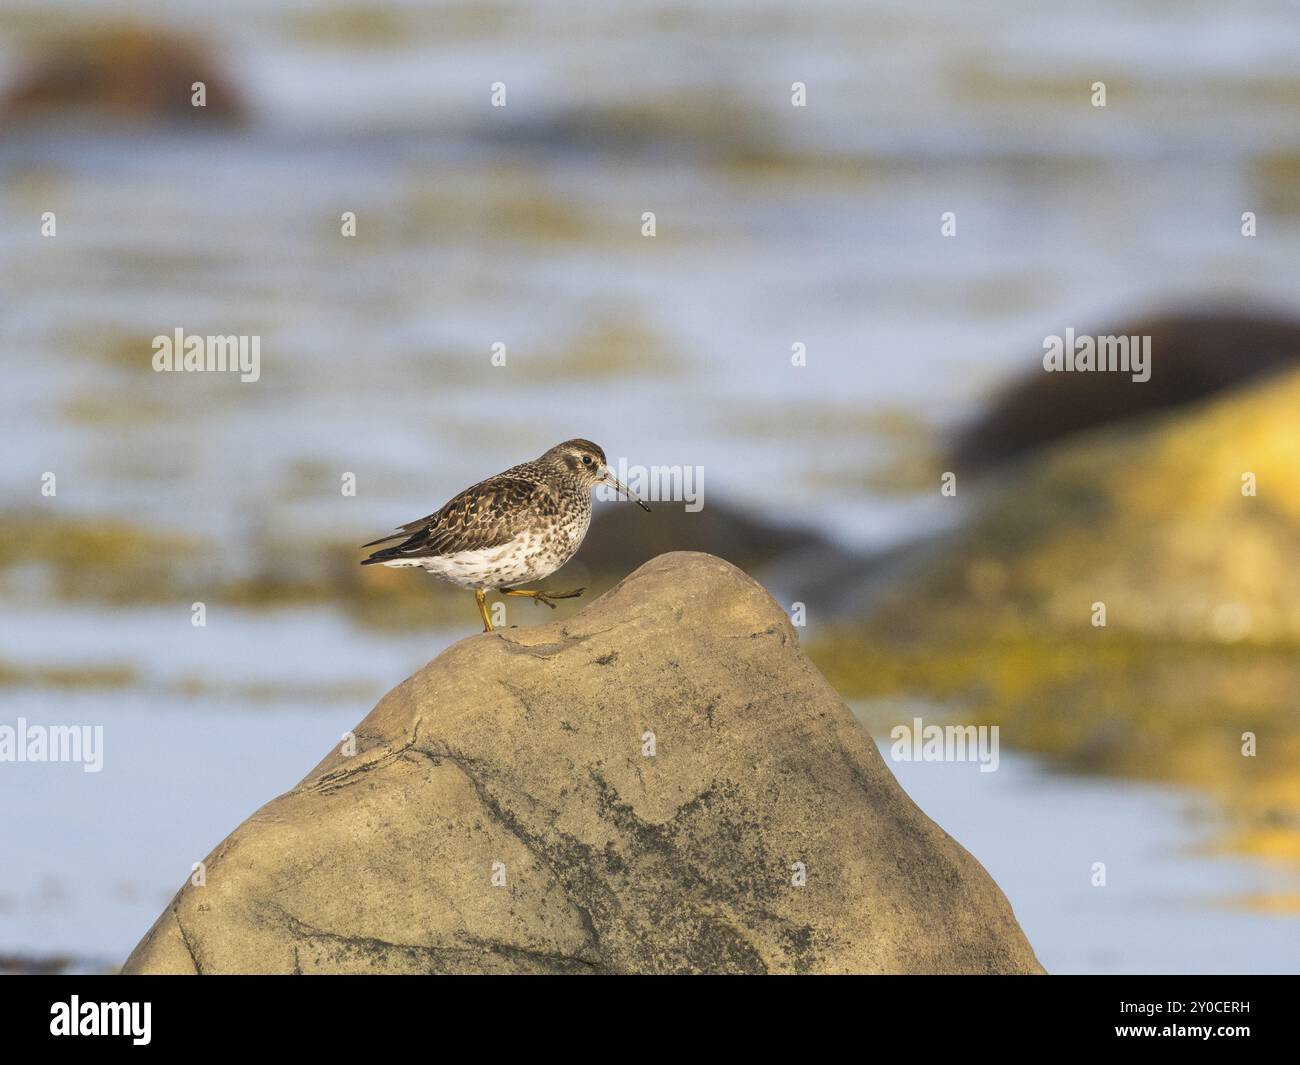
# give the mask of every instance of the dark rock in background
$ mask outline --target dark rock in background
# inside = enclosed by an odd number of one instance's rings
[[[717,555],[748,571],[768,566],[785,554],[827,542],[815,531],[802,527],[773,524],[728,504],[711,500],[697,512],[688,512],[682,503],[655,502],[649,515],[634,506],[604,506],[597,509],[590,532],[581,549],[582,562],[594,573],[612,573],[621,578],[651,559],[668,551],[697,551]]]
[[[239,121],[246,115],[243,101],[204,47],[197,43],[159,31],[133,27],[115,27],[88,34],[54,39],[26,64],[24,72],[5,90],[0,107],[0,119],[6,125],[31,124],[49,120],[150,122]],[[202,81],[206,87],[206,107],[191,106],[192,84]]]
[[[1097,329],[1093,336],[1151,336],[1152,370],[1149,381],[1135,383],[1129,374],[1117,372],[1045,372],[1041,366],[1006,388],[983,415],[959,432],[950,450],[955,470],[976,473],[1031,454],[1075,434],[1188,404],[1256,377],[1300,364],[1300,320],[1272,311],[1207,310],[1184,313],[1173,312]]]

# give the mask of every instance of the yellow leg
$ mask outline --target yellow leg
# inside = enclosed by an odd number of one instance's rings
[[[475,594],[476,600],[480,614],[484,624],[484,632],[494,631],[490,618],[486,603],[486,594],[484,589],[476,589]]]
[[[501,594],[507,596],[523,596],[533,598],[535,602],[544,604],[555,610],[555,603],[550,600],[573,598],[579,597],[585,589],[581,588],[566,592],[550,592],[539,590],[532,590],[500,588]]]

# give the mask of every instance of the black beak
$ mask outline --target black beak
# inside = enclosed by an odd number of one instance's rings
[[[646,512],[651,512],[649,506],[635,495],[631,490],[624,485],[610,472],[607,467],[603,472],[603,482],[612,487],[624,495],[630,500],[634,502]]]

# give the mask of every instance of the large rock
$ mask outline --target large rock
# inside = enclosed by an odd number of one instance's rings
[[[356,754],[331,753],[299,786],[256,811],[206,858],[206,887],[186,884],[125,963],[126,973],[453,972],[1041,972],[1006,900],[982,867],[911,802],[837,694],[803,656],[783,610],[743,572],[710,555],[677,552],[654,559],[570,620],[473,636],[455,645],[386,696],[356,729]],[[806,867],[806,886],[794,886],[796,862]]]

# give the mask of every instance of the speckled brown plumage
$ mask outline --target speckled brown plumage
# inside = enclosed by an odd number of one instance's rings
[[[498,589],[509,595],[526,595],[552,606],[549,599],[575,596],[582,591],[549,594],[513,587],[542,579],[559,569],[576,552],[588,530],[591,514],[591,490],[598,484],[607,483],[635,499],[608,470],[603,449],[586,439],[572,439],[550,449],[539,458],[510,468],[461,492],[435,513],[400,527],[398,531],[363,546],[370,547],[400,539],[400,543],[375,552],[361,563],[403,568],[421,568],[433,575],[475,591],[486,630],[492,629],[482,597],[487,590]]]

